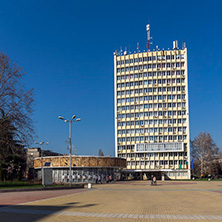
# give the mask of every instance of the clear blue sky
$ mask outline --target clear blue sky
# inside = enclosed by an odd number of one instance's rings
[[[222,34],[222,1],[182,1],[178,0],[172,1],[161,0],[157,1],[103,1],[83,1],[67,0],[63,1],[51,0],[46,1],[40,0],[0,1],[0,50],[5,53],[15,62],[19,63],[27,73],[24,80],[28,88],[35,88],[35,104],[33,118],[35,122],[37,141],[49,141],[48,149],[63,153],[67,153],[65,141],[68,136],[68,125],[58,119],[59,114],[69,119],[74,113],[83,120],[73,125],[72,139],[79,154],[97,155],[100,147],[106,155],[114,155],[114,100],[113,73],[113,53],[117,48],[130,46],[131,51],[136,50],[136,45],[139,41],[141,50],[145,49],[146,32],[145,27],[150,20],[153,42],[153,48],[157,45],[162,49],[172,48],[172,40],[179,40],[180,48],[185,39],[188,49],[188,54],[191,139],[203,131],[210,133],[218,146],[222,147],[221,127],[222,123],[222,89],[221,85],[222,81],[222,42],[221,38]]]

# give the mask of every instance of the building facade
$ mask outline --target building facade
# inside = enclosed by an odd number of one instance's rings
[[[161,50],[157,49],[152,51],[137,52],[128,54],[126,51],[122,53],[114,52],[114,59],[115,124],[115,153],[116,157],[126,158],[127,164],[126,173],[131,174],[144,175],[149,178],[152,174],[173,179],[190,179],[190,149],[189,126],[188,87],[187,54],[187,48],[179,49],[176,41],[172,50]]]
[[[126,160],[123,158],[108,157],[102,156],[103,157],[89,156],[74,156],[73,154],[71,163],[72,161],[71,178],[69,173],[70,156],[56,156],[42,157],[44,158],[39,157],[35,158],[34,163],[34,167],[37,172],[38,177],[40,180],[42,176],[41,171],[42,170],[41,165],[45,169],[52,169],[52,173],[53,183],[69,183],[71,179],[73,183],[88,182],[96,182],[99,175],[101,178],[101,182],[106,182],[108,176],[112,176],[113,180],[117,180],[121,179],[121,170],[126,167]]]
[[[26,175],[24,175],[30,179],[34,179],[36,177],[36,173],[34,169],[34,159],[41,156],[41,148],[36,147],[34,148],[26,148]],[[43,150],[43,156],[57,156],[61,155],[61,154],[54,152],[50,150]]]

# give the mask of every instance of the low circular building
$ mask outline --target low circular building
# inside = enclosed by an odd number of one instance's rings
[[[122,158],[111,157],[103,156],[80,156],[72,155],[71,160],[71,177],[70,174],[70,156],[57,156],[39,157],[35,158],[34,163],[34,167],[37,172],[39,180],[41,177],[41,169],[52,169],[52,178],[54,183],[66,183],[70,182],[70,178],[74,182],[96,182],[100,178],[102,182],[105,182],[108,176],[111,176],[115,180],[120,179],[120,173],[122,169],[126,167],[126,160]]]

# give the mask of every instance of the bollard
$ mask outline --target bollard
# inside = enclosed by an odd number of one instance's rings
[[[91,189],[92,188],[92,184],[90,183],[88,183],[88,189]]]

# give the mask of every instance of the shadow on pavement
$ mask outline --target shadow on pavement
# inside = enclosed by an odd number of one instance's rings
[[[5,221],[9,222],[14,221],[18,222],[31,221],[35,221],[46,218],[47,217],[51,215],[57,214],[61,216],[62,214],[61,210],[62,211],[66,210],[67,213],[67,211],[74,212],[72,211],[77,211],[76,209],[88,208],[89,207],[95,206],[98,204],[82,204],[79,202],[74,202],[70,203],[65,203],[64,205],[58,206],[31,205],[25,205],[5,206],[0,208],[0,221]]]

